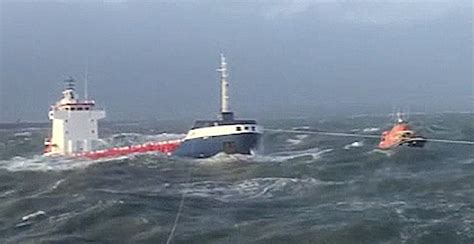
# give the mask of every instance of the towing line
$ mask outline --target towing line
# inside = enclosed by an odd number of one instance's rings
[[[380,136],[376,135],[368,135],[364,134],[348,133],[332,132],[316,131],[298,130],[276,129],[264,129],[265,131],[274,132],[292,133],[299,134],[305,134],[324,135],[331,136],[348,137],[352,137],[373,138],[380,139]],[[455,144],[470,145],[474,145],[474,141],[457,140],[437,139],[425,139],[430,142],[440,143]]]

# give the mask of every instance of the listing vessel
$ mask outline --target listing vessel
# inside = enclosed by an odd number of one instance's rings
[[[403,119],[401,113],[397,113],[397,121],[395,125],[389,130],[382,133],[381,139],[378,145],[379,149],[387,150],[396,148],[402,145],[406,145],[410,147],[423,147],[426,141],[424,137],[418,135],[412,130],[408,124],[408,122]]]
[[[257,124],[256,120],[243,120],[234,118],[234,113],[230,110],[228,88],[229,88],[227,64],[225,58],[221,53],[220,62],[220,67],[216,70],[220,73],[221,93],[221,105],[219,119],[215,120],[199,120],[195,122],[193,127],[189,131],[173,155],[196,158],[204,158],[213,156],[219,153],[234,154],[251,154],[257,151],[261,142],[263,131],[263,127]]]
[[[99,149],[98,125],[98,120],[105,118],[106,115],[105,110],[96,108],[94,101],[88,99],[80,100],[76,92],[75,85],[76,81],[70,78],[65,81],[66,86],[62,93],[61,99],[52,106],[49,111],[49,118],[52,122],[52,126],[51,137],[46,139],[44,145],[44,155],[49,156],[59,156],[82,157],[93,159],[126,155],[134,153],[155,152],[169,153],[177,148],[181,140],[174,140],[154,142],[149,142],[144,144],[121,147],[112,147],[103,149]]]

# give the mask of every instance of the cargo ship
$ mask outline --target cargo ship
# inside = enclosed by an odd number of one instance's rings
[[[234,154],[252,154],[258,150],[262,139],[263,131],[263,127],[257,124],[256,120],[249,120],[235,119],[234,114],[230,109],[229,102],[229,88],[227,64],[224,55],[220,55],[220,67],[216,70],[220,73],[221,99],[219,119],[215,120],[199,120],[195,122],[193,127],[188,132],[186,136],[181,143],[173,153],[173,155],[186,157],[199,158],[204,158],[213,156],[219,153]]]

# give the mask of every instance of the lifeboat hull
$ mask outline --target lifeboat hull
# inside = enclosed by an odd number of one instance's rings
[[[378,146],[378,148],[384,150],[388,150],[396,148],[400,146],[405,145],[409,147],[415,147],[420,148],[424,147],[425,143],[426,143],[426,139],[421,137],[414,137],[416,138],[398,139],[391,141],[382,141]]]

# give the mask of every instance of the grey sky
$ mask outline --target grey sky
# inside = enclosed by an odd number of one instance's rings
[[[87,61],[89,66],[90,93],[100,105],[106,108],[110,119],[140,119],[189,117],[204,118],[213,117],[218,109],[218,79],[216,70],[219,52],[225,52],[230,65],[231,106],[240,116],[276,116],[286,114],[296,115],[308,112],[315,114],[334,110],[352,113],[389,110],[395,107],[409,107],[413,110],[473,110],[472,19],[472,1],[279,1],[275,4],[270,1],[195,1],[1,1],[1,24],[0,121],[31,120],[46,120],[48,106],[56,100],[62,87],[62,81],[70,75],[81,80]]]

